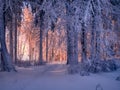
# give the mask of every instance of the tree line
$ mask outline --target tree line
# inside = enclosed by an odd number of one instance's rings
[[[0,39],[1,49],[0,47],[1,55],[1,66],[2,70],[8,71],[12,71],[15,70],[14,65],[12,64],[17,64],[18,60],[17,53],[18,31],[18,27],[22,27],[22,11],[25,4],[28,8],[30,4],[31,9],[31,13],[32,12],[34,16],[34,20],[33,24],[37,27],[37,31],[33,30],[34,31],[30,31],[28,28],[29,33],[27,32],[28,36],[34,32],[36,36],[37,40],[36,38],[37,43],[36,47],[38,47],[38,62],[39,64],[43,64],[43,38],[45,34],[46,40],[46,60],[48,60],[48,51],[49,45],[48,40],[49,40],[48,36],[48,32],[49,30],[53,32],[54,33],[57,29],[57,32],[60,32],[60,30],[64,29],[66,42],[65,43],[66,47],[67,59],[67,64],[68,64],[72,67],[77,65],[79,61],[79,56],[80,54],[82,64],[83,63],[90,62],[98,62],[102,60],[106,61],[106,60],[110,58],[115,59],[117,56],[119,59],[120,53],[120,43],[119,39],[120,31],[119,32],[120,26],[120,4],[119,0],[105,0],[107,1],[101,0],[0,0],[0,12],[1,10],[0,17]],[[9,44],[10,42],[9,48],[10,46],[9,52],[8,52],[6,44],[6,32],[7,28],[9,31]],[[33,40],[33,35],[32,37],[28,37],[30,41],[32,38]],[[30,47],[31,48],[30,53],[32,52],[32,48]],[[32,57],[32,53],[31,55],[28,57]]]

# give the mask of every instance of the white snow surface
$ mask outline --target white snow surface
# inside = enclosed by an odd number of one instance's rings
[[[67,66],[65,65],[54,64],[53,66],[52,64],[50,65],[40,66],[25,68],[16,67],[18,71],[19,72],[0,72],[0,90],[96,90],[96,85],[97,86],[100,86],[97,90],[120,90],[120,81],[115,80],[116,78],[116,77],[120,75],[120,69],[117,70],[117,71],[106,73],[89,74],[91,75],[89,76],[80,76],[79,74],[69,75],[67,72]],[[103,89],[100,89],[101,88]]]

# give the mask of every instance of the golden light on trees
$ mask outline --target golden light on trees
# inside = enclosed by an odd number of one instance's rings
[[[35,27],[34,22],[34,16],[31,11],[30,7],[24,6],[23,10],[22,11],[23,15],[22,13],[22,19],[21,26],[19,32],[19,45],[18,49],[19,53],[18,54],[18,58],[25,61],[25,60],[34,61],[38,61],[39,53],[39,27]],[[48,59],[49,59],[48,61],[52,62],[56,61],[54,62],[65,62],[67,57],[66,48],[66,44],[64,40],[62,38],[66,37],[65,36],[65,32],[64,30],[58,31],[57,28],[54,32],[50,30],[48,30]],[[44,34],[43,41],[43,46],[42,44],[43,52],[43,60],[46,61],[46,38]],[[58,25],[61,21],[61,19],[59,18],[57,23],[55,24]]]

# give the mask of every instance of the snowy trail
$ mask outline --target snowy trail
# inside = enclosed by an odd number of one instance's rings
[[[95,90],[96,86],[96,85],[100,84],[100,85],[103,89],[104,90],[120,90],[120,81],[116,81],[115,79],[120,73],[120,69],[114,72],[106,73],[92,74],[89,76],[83,76],[83,77],[77,74],[75,75],[68,75],[66,71],[67,66],[65,65],[60,65],[54,64],[56,65],[49,65],[36,67],[24,68],[18,68],[18,73],[12,72],[11,73],[5,72],[0,72],[0,90]]]

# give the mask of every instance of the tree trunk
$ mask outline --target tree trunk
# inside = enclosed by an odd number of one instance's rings
[[[69,28],[69,24],[67,27],[68,27],[67,30],[67,64],[73,64],[74,62],[74,52],[73,39],[73,33],[71,29]]]
[[[29,62],[33,61],[32,60],[32,48],[31,44],[32,46],[31,39],[31,33],[30,31],[28,38],[29,36],[28,40],[29,38],[28,43],[29,41]]]
[[[4,9],[5,5],[4,7],[5,3],[4,5],[5,1],[4,0],[0,0],[0,6],[1,4],[0,9],[1,13],[0,14],[0,35],[1,47],[2,51],[1,51],[3,59],[2,61],[4,62],[4,70],[7,71],[15,71],[15,69],[12,63],[12,61],[11,57],[8,52],[7,49],[5,39],[5,16]]]
[[[41,10],[40,13],[40,44],[39,48],[40,48],[39,54],[39,58],[40,62],[39,60],[40,64],[43,64],[43,60],[42,49],[43,37],[44,24],[44,14],[45,14],[44,10]]]
[[[2,59],[1,50],[2,52],[1,47],[1,40],[0,42],[0,69],[2,69]]]
[[[17,63],[17,16],[14,14],[13,13],[14,17],[13,15],[14,21],[14,59],[16,65]]]
[[[86,46],[87,42],[86,44],[87,39],[85,27],[84,23],[85,22],[81,23],[81,28],[82,26],[81,31],[82,29],[81,33],[82,31],[81,35],[81,39],[82,51],[82,57],[81,62],[85,62],[83,61],[87,60],[87,44]]]
[[[12,26],[13,26],[11,21],[10,24],[10,25],[9,29],[10,35],[9,34],[10,38],[9,37],[10,41],[9,39],[10,45],[9,43],[10,47],[9,45],[10,48],[10,54],[13,61],[13,30]],[[13,19],[12,18],[12,20],[13,20]]]
[[[101,20],[101,16],[100,18],[101,13],[100,2],[101,4],[100,0],[93,0],[92,3],[92,7],[93,11],[92,16],[93,21],[92,19],[92,24],[93,34],[94,32],[96,36],[94,40],[95,40],[95,54],[94,52],[95,56],[94,59],[97,60],[101,59],[100,58],[100,51],[101,53],[100,46],[101,41],[100,43],[101,35],[101,22],[102,24]]]
[[[66,13],[67,17],[66,15],[67,19],[66,22],[67,20],[67,64],[74,65],[76,65],[78,62],[78,54],[77,56],[78,52],[77,49],[78,47],[77,42],[78,44],[78,40],[74,40],[77,38],[74,34],[75,34],[75,26],[73,26],[73,23],[75,23],[74,19],[73,21],[74,14],[73,16],[74,10],[73,12],[72,2],[70,1],[66,1]],[[75,47],[76,45],[77,47]]]
[[[78,62],[78,34],[77,30],[74,30],[74,59],[77,64]]]
[[[101,34],[100,31],[97,30],[96,33],[96,53],[95,58],[96,60],[100,60],[101,59],[100,56],[100,51],[101,53],[100,48],[100,37],[101,39],[100,34]]]
[[[46,62],[48,62],[48,32],[47,30],[46,37]]]
[[[95,58],[95,19],[93,14],[92,16],[92,24],[91,37],[91,60],[94,60]]]

